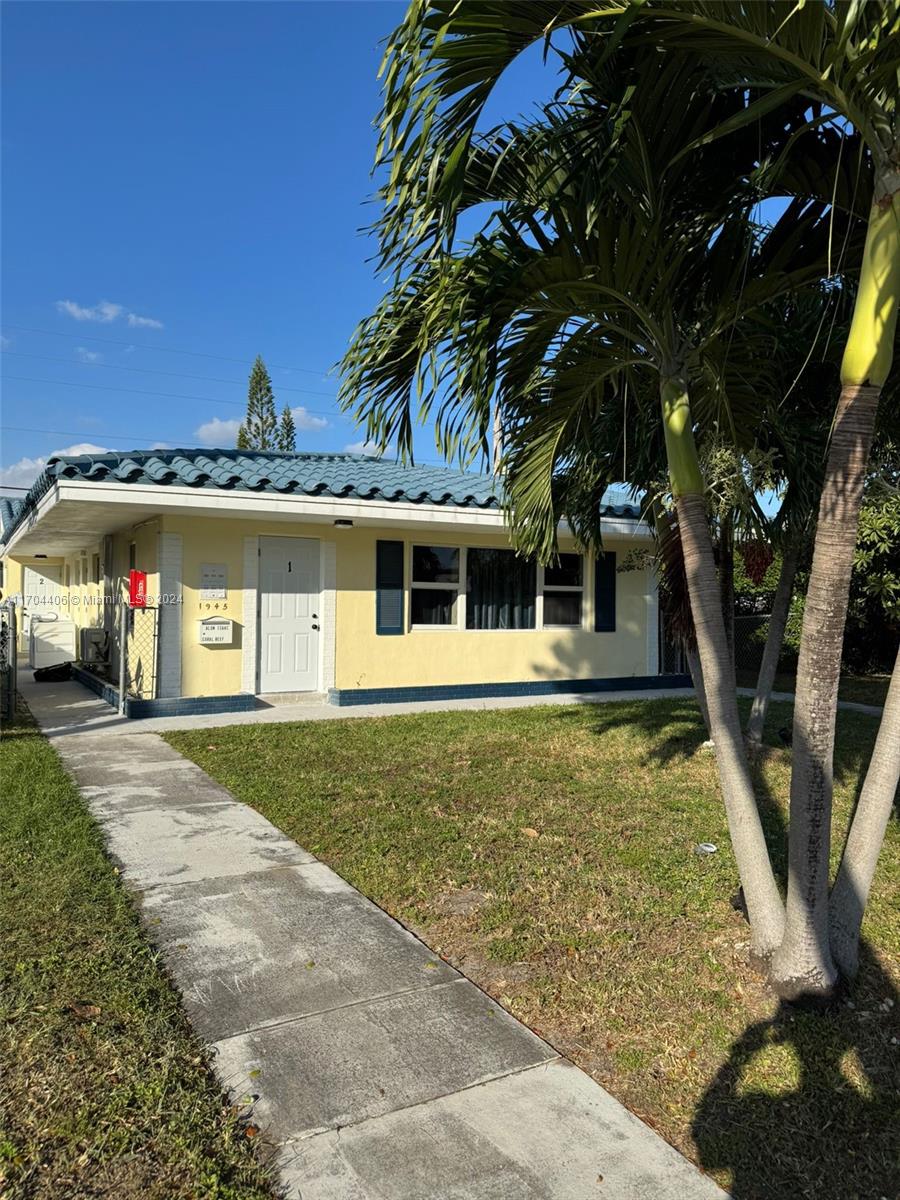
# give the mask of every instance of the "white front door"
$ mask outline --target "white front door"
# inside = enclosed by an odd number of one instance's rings
[[[319,637],[321,605],[320,586],[320,548],[318,540],[287,537],[261,537],[260,542],[259,590],[260,594],[260,653],[259,692],[317,691],[319,686]]]
[[[23,572],[23,606],[25,619],[23,623],[23,633],[27,636],[30,630],[30,617],[49,614],[68,619],[72,617],[69,607],[60,603],[61,593],[62,567],[58,565],[27,565]]]

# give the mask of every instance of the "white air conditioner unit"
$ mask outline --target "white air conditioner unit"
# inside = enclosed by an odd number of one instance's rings
[[[102,628],[81,628],[80,633],[80,661],[87,665],[105,664],[108,662],[109,638],[108,632]]]

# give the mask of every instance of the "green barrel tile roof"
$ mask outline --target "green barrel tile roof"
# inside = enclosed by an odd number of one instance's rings
[[[12,528],[18,520],[25,506],[25,498],[0,497],[0,534]]]
[[[494,510],[500,506],[492,477],[435,466],[405,466],[392,460],[348,453],[293,453],[228,449],[157,449],[145,451],[110,452],[51,458],[24,500],[5,502],[19,507],[17,512],[2,513],[2,540],[6,541],[22,518],[59,479],[191,487],[199,489],[243,490],[370,501],[382,501]],[[603,499],[602,515],[638,518],[639,506],[623,492],[607,492]]]

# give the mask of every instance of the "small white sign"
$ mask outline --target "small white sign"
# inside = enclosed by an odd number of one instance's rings
[[[200,589],[200,600],[212,600],[225,599],[227,590],[227,568],[225,564],[216,564],[202,563],[200,569],[201,576]]]
[[[199,643],[205,645],[230,645],[233,641],[233,622],[229,619],[211,618],[199,621]]]

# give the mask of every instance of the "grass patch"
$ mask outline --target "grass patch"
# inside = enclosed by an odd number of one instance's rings
[[[890,674],[855,675],[845,673],[841,675],[839,690],[839,700],[879,707],[884,705],[890,681]],[[776,676],[772,691],[794,693],[796,686],[796,676],[789,672],[778,672]],[[737,686],[755,688],[757,683],[757,670],[737,669]]]
[[[226,1103],[184,1018],[176,996],[143,937],[129,901],[102,849],[98,831],[53,749],[23,711],[19,725],[4,729],[0,747],[3,793],[0,990],[3,1071],[0,1077],[0,1190],[5,1196],[35,1200],[105,1197],[128,1200],[272,1200],[247,1138]]]
[[[897,1194],[900,1004],[894,1002],[900,977],[900,828],[892,821],[865,929],[869,945],[852,1003],[820,1016],[779,1008],[747,964],[748,929],[729,901],[738,886],[712,757],[698,750],[704,735],[691,699],[422,715],[271,726],[248,726],[168,735],[168,741],[416,931],[527,1024],[535,1028],[743,1200],[852,1200]],[[841,712],[837,756],[836,831],[846,826],[861,765],[870,752],[877,722],[860,714]],[[791,753],[770,746],[758,766],[758,786],[769,834],[780,846]],[[718,853],[701,859],[692,850],[702,840],[718,844]],[[773,729],[789,718],[785,705],[774,705]]]

